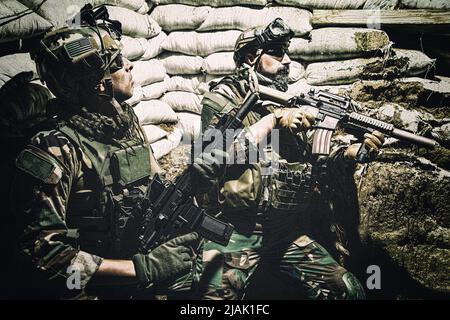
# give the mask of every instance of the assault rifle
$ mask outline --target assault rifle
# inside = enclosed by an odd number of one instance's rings
[[[435,141],[425,137],[416,135],[410,132],[396,128],[392,124],[358,113],[355,103],[349,98],[333,94],[328,92],[312,89],[309,93],[296,96],[290,95],[280,91],[260,85],[258,90],[261,98],[269,100],[285,105],[290,105],[297,106],[313,113],[315,117],[315,123],[314,127],[316,130],[313,137],[312,154],[317,157],[329,155],[330,151],[332,134],[338,126],[348,133],[359,135],[369,132],[378,131],[386,135],[417,145],[432,148],[439,144]],[[358,160],[362,160],[365,156],[367,150],[363,150],[359,153]]]
[[[142,202],[143,222],[139,239],[139,251],[145,253],[182,232],[195,231],[205,238],[223,245],[227,245],[233,231],[232,225],[221,221],[207,214],[204,210],[193,204],[192,197],[195,191],[191,187],[192,183],[189,169],[186,169],[174,182],[165,185],[157,175],[149,184],[145,197]],[[207,130],[197,145],[201,144],[201,150],[211,149],[228,150],[238,133],[243,126],[242,122],[258,100],[258,94],[250,93],[237,111],[235,115],[229,114],[224,115],[216,125]],[[219,131],[221,139],[213,139],[213,136],[217,136]]]

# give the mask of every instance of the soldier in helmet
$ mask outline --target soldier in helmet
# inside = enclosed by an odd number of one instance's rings
[[[261,100],[245,120],[246,130],[244,147],[259,144],[265,135],[273,139],[264,149],[256,163],[226,165],[224,177],[218,181],[216,192],[209,193],[206,200],[210,209],[216,203],[222,214],[222,219],[234,224],[235,230],[227,247],[206,241],[203,247],[203,274],[200,284],[200,291],[204,299],[241,299],[257,266],[263,263],[293,282],[297,285],[299,298],[320,299],[364,299],[364,290],[355,276],[340,265],[312,236],[309,217],[312,197],[316,194],[324,193],[328,187],[314,168],[315,164],[311,158],[311,135],[315,117],[296,108],[288,108]],[[238,107],[246,95],[257,83],[283,91],[287,90],[290,59],[288,55],[288,46],[294,32],[278,17],[265,28],[255,28],[242,32],[236,43],[234,57],[237,67],[235,74],[211,85],[210,90],[203,98],[202,125],[204,129],[223,115]],[[332,171],[353,169],[360,147],[364,144],[370,151],[372,157],[376,155],[384,140],[382,134],[374,133],[360,143],[347,146],[335,146],[331,154],[320,167],[321,173],[328,174]],[[205,188],[210,187],[214,179],[204,169],[203,178]],[[277,129],[279,148],[274,148],[275,133]]]
[[[132,296],[137,288],[145,288],[178,277],[192,267],[190,243],[198,237],[194,232],[171,240],[146,254],[136,254],[136,223],[133,211],[149,180],[159,170],[155,159],[131,107],[124,103],[133,94],[132,63],[121,56],[120,31],[115,24],[104,20],[84,23],[79,28],[64,28],[46,34],[34,56],[41,78],[56,97],[48,106],[56,123],[55,129],[40,132],[33,136],[25,149],[20,152],[16,160],[16,174],[12,192],[12,203],[18,236],[17,248],[13,263],[17,283],[16,292],[10,292],[11,297],[47,298],[100,297],[126,297],[125,288],[130,288]],[[121,283],[120,290],[99,290],[104,285],[115,285]]]

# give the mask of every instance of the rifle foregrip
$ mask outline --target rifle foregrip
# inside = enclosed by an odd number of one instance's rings
[[[352,112],[349,116],[348,122],[353,125],[369,129],[377,130],[383,133],[384,134],[389,134],[394,130],[394,126],[392,124],[381,121],[368,116],[363,115],[355,112]]]

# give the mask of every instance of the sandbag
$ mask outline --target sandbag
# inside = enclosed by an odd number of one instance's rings
[[[201,114],[202,108],[201,99],[202,101],[202,96],[193,93],[180,91],[174,91],[172,92],[167,92],[160,100],[170,106],[174,111],[181,112],[189,112],[199,114]]]
[[[281,5],[292,6],[303,8],[312,9],[359,9],[363,7],[366,1],[367,0],[274,0],[274,2]]]
[[[450,2],[447,0],[400,0],[400,5],[402,8],[419,9],[450,9]]]
[[[169,80],[169,76],[166,76],[164,80],[164,81],[159,82],[148,85],[141,87],[141,89],[142,95],[141,100],[151,100],[158,99],[162,96],[167,92],[167,87],[166,82],[168,78]]]
[[[133,96],[125,102],[133,106],[141,101],[159,99],[166,91],[166,84],[165,80],[145,86],[139,86],[134,88]],[[168,76],[165,78],[169,78]]]
[[[21,72],[28,71],[32,71],[34,74],[34,78],[37,79],[38,77],[36,69],[36,66],[34,62],[31,58],[29,53],[20,53],[18,54],[9,55],[0,57],[0,87],[14,76]]]
[[[340,95],[346,95],[347,92],[351,90],[352,85],[343,85],[321,86],[313,86],[308,84],[306,80],[307,79],[301,79],[298,81],[288,85],[288,89],[287,93],[293,95],[298,95],[302,93],[304,94],[308,93],[312,89],[317,90],[321,90]]]
[[[142,87],[140,86],[138,86],[133,88],[133,96],[125,101],[128,105],[133,106],[137,105],[142,99]]]
[[[290,64],[290,69],[289,76],[288,81],[289,79],[289,83],[293,83],[298,81],[303,78],[304,78],[305,74],[305,70],[304,66],[300,63],[295,61],[292,61]]]
[[[167,53],[163,53],[157,58],[162,63],[168,74],[173,75],[188,74],[198,74],[202,72],[202,68],[204,61],[203,57],[196,56],[192,56],[180,54]]]
[[[108,11],[109,13],[110,19],[120,21],[122,24],[122,28],[123,34],[132,36],[136,37],[151,38],[157,36],[161,31],[161,27],[148,15],[140,14],[126,8],[107,6]]]
[[[365,73],[365,69],[368,64],[380,62],[380,60],[376,58],[364,59],[360,58],[358,59],[354,59],[339,61],[313,63],[307,66],[305,76],[308,84],[313,85],[320,85],[349,84],[356,82]]]
[[[189,144],[199,137],[201,132],[201,115],[185,112],[177,112],[178,119],[177,128],[181,131],[182,135],[182,143]]]
[[[147,39],[143,38],[134,38],[126,36],[122,36],[121,41],[123,48],[121,52],[122,55],[129,60],[136,60],[140,58],[144,53],[147,46]]]
[[[87,4],[93,2],[88,0],[45,0],[47,1],[39,0],[18,0],[23,4],[51,23],[55,28],[59,28],[67,26],[66,20],[74,17],[80,10],[83,6]],[[94,1],[94,7],[96,4]]]
[[[5,0],[0,3],[0,42],[4,42],[12,40],[27,38],[43,33],[52,27],[52,24],[22,4],[15,0]]]
[[[405,75],[408,76],[417,76],[426,75],[432,71],[435,66],[436,60],[428,57],[427,55],[420,51],[414,50],[398,49],[394,49],[395,56],[399,58],[403,58],[408,60],[408,66]]]
[[[333,27],[317,29],[311,31],[311,39],[293,38],[289,47],[289,53],[290,57],[304,60],[309,62],[316,61],[338,60],[362,57],[370,55],[373,56],[378,53],[381,54],[383,49],[387,48],[390,44],[389,37],[384,31],[371,29],[355,28],[336,28]]]
[[[151,144],[167,136],[168,134],[166,131],[155,125],[143,125],[142,128],[149,144]]]
[[[164,67],[162,62],[156,59],[152,59],[147,61],[137,61],[133,62],[133,66],[132,73],[135,86],[139,86],[139,85],[143,86],[157,82],[163,81],[166,76],[166,71]]]
[[[214,53],[205,58],[203,66],[203,71],[209,74],[220,75],[224,75],[228,74],[233,73],[236,68],[236,65],[233,59],[233,52],[221,52],[217,53]]]
[[[134,11],[138,11],[142,13],[144,13],[148,12],[149,8],[148,4],[147,4],[146,0],[95,0],[96,4],[101,4],[99,3],[105,4],[109,4],[129,9]]]
[[[162,46],[162,44],[167,37],[167,34],[161,31],[158,35],[152,38],[147,40],[146,46],[144,46],[144,52],[142,56],[139,58],[142,60],[148,60],[153,58],[157,56],[163,51]]]
[[[176,76],[170,77],[165,80],[165,86],[167,91],[182,91],[189,92],[201,95],[208,91],[209,91],[209,86],[204,82],[204,78],[202,74],[202,76]]]
[[[198,7],[176,4],[172,4],[170,5],[166,5],[158,6],[154,9],[150,15],[161,27],[164,31],[185,30],[195,30],[204,22],[208,15],[212,7],[206,6]]]
[[[207,5],[215,7],[224,7],[238,5],[264,6],[268,4],[269,0],[154,0],[155,3],[160,4],[182,4],[196,6],[202,6]]]
[[[159,100],[151,100],[149,101],[143,101],[136,105],[133,109],[138,118],[141,125],[153,124],[170,123],[176,123],[178,119],[176,114],[169,105]]]
[[[162,139],[151,144],[150,145],[153,151],[154,156],[158,160],[162,157],[166,155],[171,151],[177,147],[180,143],[182,136],[181,131],[179,130],[174,130],[173,132],[169,134],[166,138]]]
[[[392,55],[388,59],[378,58],[379,57],[366,59],[362,58],[339,61],[311,63],[306,70],[306,77],[308,84],[315,85],[351,84],[359,79],[364,80],[380,80],[378,79],[392,80],[412,74],[417,73],[423,65],[430,65],[424,63],[419,57],[419,63],[415,60],[419,54],[416,53],[408,53],[409,56],[397,54]]]
[[[181,32],[177,31],[170,33],[166,39],[162,44],[162,48],[167,51],[177,52],[197,56],[205,57],[213,53],[223,51],[233,51],[235,43],[241,32],[237,30],[231,30],[227,31],[221,31],[209,33],[210,32],[201,33],[194,31]]]
[[[305,35],[312,30],[311,21],[312,14],[309,11],[296,8],[286,7],[272,7],[260,9],[255,9],[244,7],[228,7],[226,8],[219,8],[212,10],[206,19],[198,29],[198,31],[227,30],[232,29],[245,30],[254,27],[265,27],[276,18],[280,17],[287,23],[297,36]]]
[[[390,10],[397,9],[399,5],[400,0],[367,0],[363,7],[363,9],[375,9]]]

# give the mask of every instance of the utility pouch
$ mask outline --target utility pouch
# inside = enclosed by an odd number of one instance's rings
[[[129,147],[125,149],[121,149],[113,153],[111,157],[111,172],[114,182],[122,186],[130,185],[150,176],[150,153],[148,147],[144,145],[139,145],[137,146]]]

